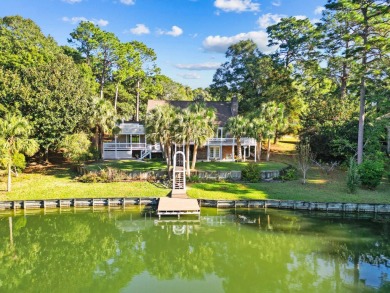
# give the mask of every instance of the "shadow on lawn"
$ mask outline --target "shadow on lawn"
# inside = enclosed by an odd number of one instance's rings
[[[38,174],[53,176],[59,178],[67,178],[72,179],[76,177],[78,175],[76,171],[75,165],[68,163],[57,164],[53,164],[49,163],[44,165],[40,164],[30,166],[23,172],[29,174],[33,173]]]

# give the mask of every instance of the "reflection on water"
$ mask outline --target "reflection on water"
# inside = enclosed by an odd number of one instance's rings
[[[163,218],[160,222],[148,214],[140,214],[139,210],[127,211],[113,210],[109,211],[43,215],[24,215],[12,217],[0,216],[0,292],[248,292],[390,292],[390,268],[389,219],[347,219],[339,215],[327,214],[319,217],[312,214],[258,209],[218,211],[214,209],[203,209],[200,220],[189,217],[178,221],[173,218]]]

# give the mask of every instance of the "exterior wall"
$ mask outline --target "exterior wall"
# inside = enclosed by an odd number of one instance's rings
[[[117,143],[127,143],[126,139],[126,135],[121,134],[117,136]],[[145,135],[140,135],[140,142],[138,143],[145,143],[146,137],[145,139]],[[135,136],[139,136],[137,135],[132,135]]]
[[[233,147],[231,146],[223,146],[222,149],[222,159],[225,160],[232,160],[234,159],[234,155],[232,158],[232,151]]]
[[[199,161],[203,160],[207,160],[207,147],[199,147],[198,149],[197,156],[197,160]]]

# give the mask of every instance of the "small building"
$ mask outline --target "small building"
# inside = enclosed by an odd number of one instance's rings
[[[217,126],[216,126],[215,137],[208,139],[205,145],[199,148],[197,156],[198,160],[210,161],[215,160],[222,161],[234,161],[237,148],[237,143],[235,138],[231,137],[225,128],[226,123],[229,118],[238,115],[238,101],[234,97],[231,102],[218,102],[214,101],[205,103],[207,107],[215,109]],[[145,128],[143,123],[137,122],[124,121],[118,126],[121,130],[112,142],[103,144],[103,159],[124,159],[137,158],[142,159],[147,157],[151,157],[153,153],[161,153],[162,150],[159,144],[152,144],[147,142]],[[157,107],[169,104],[174,107],[181,109],[186,109],[193,101],[177,101],[149,100],[147,107],[148,112]],[[256,139],[248,137],[242,137],[241,142],[242,152],[245,159],[251,156],[255,157],[256,149]]]

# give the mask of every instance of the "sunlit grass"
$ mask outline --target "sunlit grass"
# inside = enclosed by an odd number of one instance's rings
[[[95,163],[91,163],[86,165],[85,166],[87,170],[95,171],[103,169],[109,167],[126,171],[130,171],[139,170],[143,171],[160,170],[166,170],[166,165],[164,160],[158,159],[153,159],[151,160],[143,160],[145,161],[139,160],[106,160],[102,162]]]
[[[6,188],[6,176],[0,177],[0,200],[36,199],[78,198],[93,197],[97,198],[106,197],[158,197],[165,196],[171,191],[148,182],[125,182],[103,183],[81,183],[73,179],[75,174],[65,168],[63,169],[51,169],[46,172],[36,173],[30,173],[20,174],[18,178],[13,178],[12,189],[9,193],[5,192]]]
[[[250,162],[198,162],[196,165],[196,169],[198,170],[217,171],[228,171],[232,170],[239,171],[243,170],[249,163]],[[270,162],[259,162],[257,163],[260,167],[261,170],[279,170],[287,166],[286,165],[286,164],[278,162],[272,161],[268,161]]]
[[[301,180],[297,180],[286,182],[274,182],[268,183],[264,182],[256,183],[237,183],[231,182],[217,183],[201,183],[191,184],[187,193],[191,198],[214,199],[229,199],[233,200],[246,199],[268,199],[295,200],[319,202],[329,202],[390,203],[390,184],[387,182],[382,182],[375,191],[359,188],[355,194],[349,194],[346,185],[346,176],[345,171],[336,170],[332,174],[328,175],[324,174],[316,168],[309,172],[307,184],[302,184]]]

